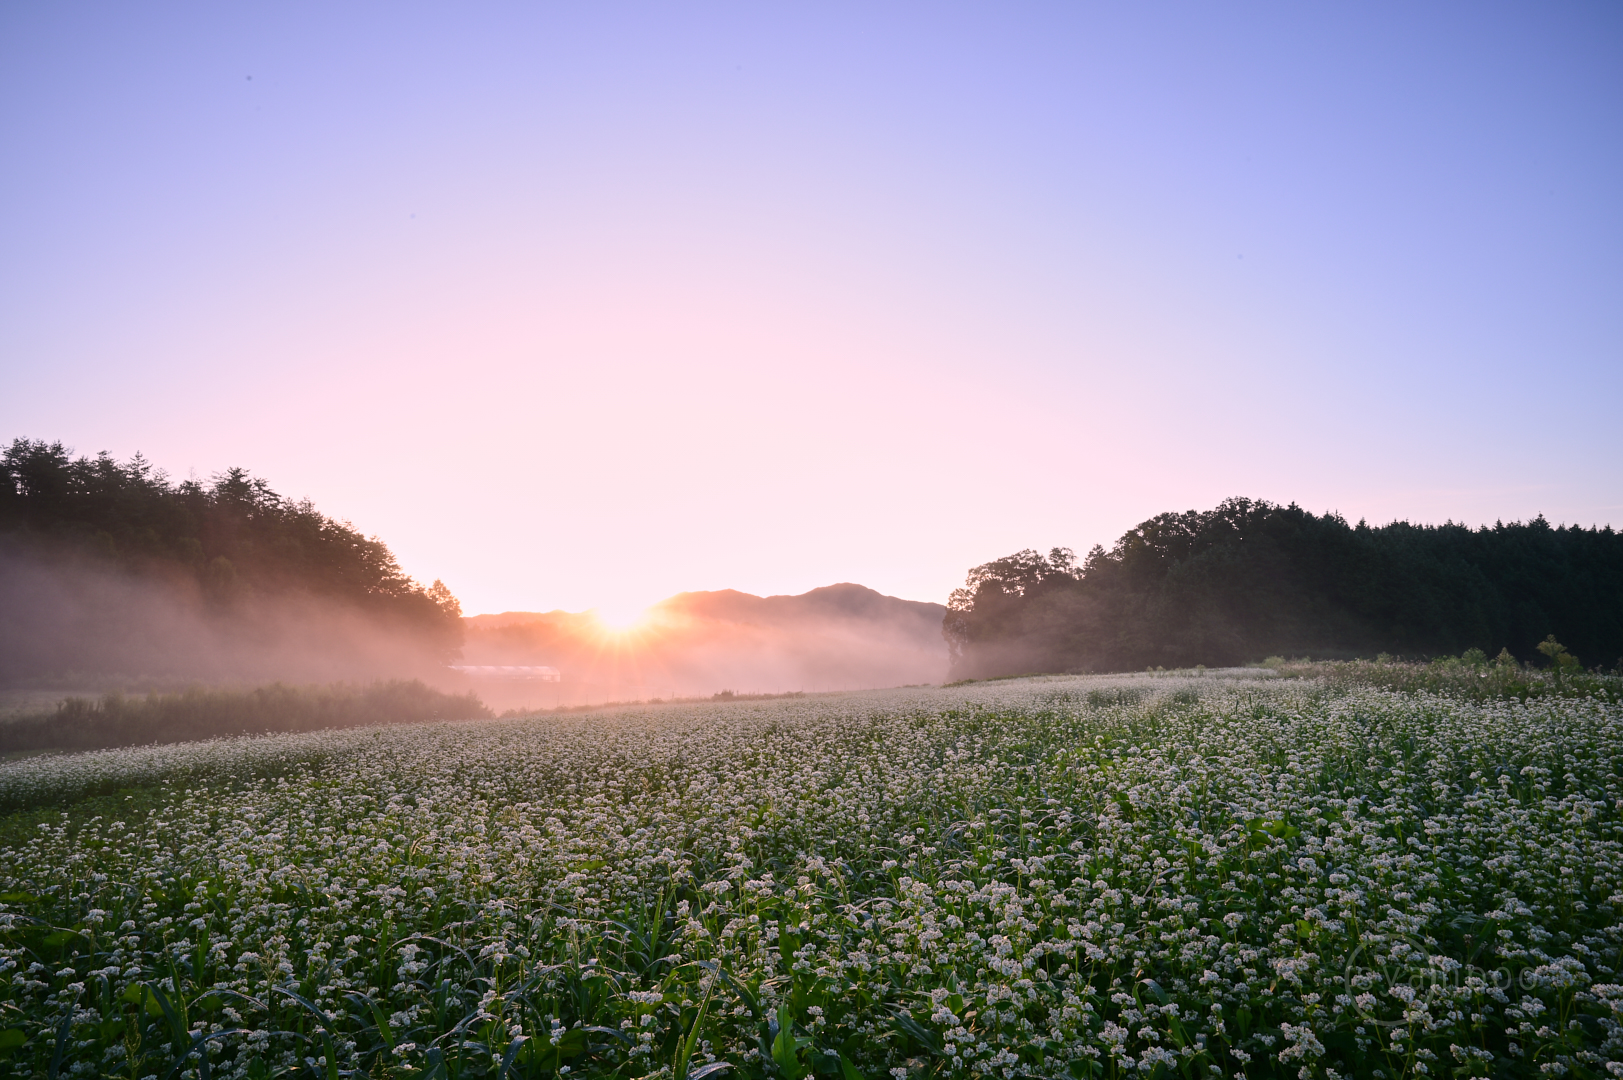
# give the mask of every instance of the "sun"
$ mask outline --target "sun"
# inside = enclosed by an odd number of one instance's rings
[[[597,606],[591,611],[596,620],[604,629],[617,633],[625,633],[638,627],[647,619],[648,607],[625,603],[608,603]]]

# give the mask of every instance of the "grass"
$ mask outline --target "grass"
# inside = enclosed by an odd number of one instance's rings
[[[488,718],[492,715],[473,694],[451,695],[433,689],[419,681],[390,680],[363,686],[344,684],[299,687],[277,684],[246,690],[195,687],[179,692],[128,696],[114,693],[95,699],[68,697],[51,710],[0,723],[0,755],[50,750],[86,750],[157,743],[175,743],[229,735],[297,732],[431,720]]]
[[[1621,1055],[1623,708],[1597,695],[1486,696],[1366,686],[1347,677],[1148,676],[1052,678],[944,688],[292,735],[28,760],[0,768],[0,802],[15,809],[0,827],[0,1076],[584,1077],[1078,1077],[1604,1076]]]
[[[796,699],[813,696],[804,691],[794,691],[774,693],[752,693],[723,690],[705,697],[681,697],[617,700],[575,705],[562,705],[549,708],[519,708],[506,710],[500,715],[503,719],[587,713],[646,706],[681,705],[705,702],[762,701]]]
[[[1491,663],[1479,651],[1460,657],[1442,657],[1425,664],[1386,659],[1345,661],[1289,661],[1272,657],[1265,665],[1278,674],[1319,680],[1337,687],[1370,686],[1402,691],[1439,693],[1471,700],[1510,699],[1525,701],[1552,697],[1601,699],[1615,703],[1623,700],[1623,675],[1598,671],[1541,669],[1521,665],[1506,654]]]

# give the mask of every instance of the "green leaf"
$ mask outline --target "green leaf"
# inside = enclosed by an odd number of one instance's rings
[[[180,1045],[185,1043],[188,1033],[188,1025],[183,1006],[179,1011],[171,1002],[167,993],[160,987],[150,984],[144,984],[151,998],[155,1000],[161,1015],[167,1019],[171,1027],[175,1043]],[[149,1003],[148,1012],[152,1011]]]
[[[688,1075],[688,1080],[703,1080],[703,1078],[732,1067],[731,1062],[717,1061],[708,1063],[690,1071]]]
[[[529,1041],[529,1037],[521,1034],[515,1037],[509,1045],[503,1059],[497,1075],[497,1080],[506,1080],[517,1056],[525,1044]]]
[[[386,1046],[391,1050],[396,1046],[397,1040],[388,1018],[374,999],[353,993],[346,995],[347,999],[358,1005],[363,1006],[370,1012],[381,1036],[384,1040]]]
[[[1079,1057],[1068,1063],[1068,1070],[1075,1080],[1085,1080],[1101,1072],[1103,1067],[1099,1062],[1086,1057]]]
[[[73,1015],[71,1009],[63,1018],[56,1033],[55,1048],[47,1070],[48,1080],[57,1080],[62,1062],[69,1042]]]
[[[679,1040],[672,1066],[673,1080],[690,1080],[689,1068],[693,1052],[699,1041],[702,1027],[715,986],[716,979],[713,975],[708,984],[687,1036]],[[719,975],[720,970],[718,965],[701,961],[697,964],[702,970],[714,972]]]
[[[894,1015],[895,1022],[900,1030],[922,1046],[931,1054],[939,1056],[943,1053],[942,1045],[935,1031],[921,1024],[905,1012],[897,1011]]]
[[[804,1080],[810,1071],[800,1059],[799,1050],[807,1040],[795,1039],[792,1019],[788,1007],[780,1007],[778,1014],[778,1031],[772,1043],[772,1057],[788,1080]]]
[[[25,1030],[20,1028],[10,1028],[0,1032],[0,1052],[8,1052],[24,1045],[27,1041],[27,1034]]]

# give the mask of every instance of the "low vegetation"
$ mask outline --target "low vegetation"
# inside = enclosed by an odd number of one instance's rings
[[[1373,666],[1330,670],[1028,679],[935,689],[292,735],[31,759],[0,767],[0,801],[14,808],[97,794],[59,810],[16,810],[0,832],[0,1075],[172,1077],[840,1077],[1081,1077],[1613,1076],[1623,1055],[1623,777],[1623,706],[1597,695],[1466,695],[1449,686],[1397,689],[1366,685]]]
[[[1537,647],[1550,663],[1541,669],[1520,664],[1505,650],[1491,662],[1481,650],[1469,649],[1461,657],[1440,657],[1427,663],[1403,662],[1382,656],[1373,661],[1289,661],[1275,656],[1267,659],[1264,666],[1284,675],[1317,679],[1336,687],[1370,686],[1398,690],[1446,694],[1471,700],[1498,699],[1526,700],[1550,697],[1596,698],[1615,703],[1623,700],[1623,674],[1583,670],[1573,655],[1551,637]]]
[[[316,731],[322,729],[446,720],[489,718],[492,714],[473,693],[454,695],[432,689],[420,681],[389,680],[366,685],[290,686],[278,684],[246,690],[195,687],[178,693],[151,693],[144,696],[107,695],[95,700],[71,696],[49,711],[0,722],[0,754],[46,750],[85,750],[156,743],[174,743],[229,735]]]

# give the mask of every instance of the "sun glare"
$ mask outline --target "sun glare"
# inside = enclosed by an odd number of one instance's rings
[[[622,633],[635,629],[646,619],[648,608],[627,604],[603,604],[593,609],[593,615],[602,627],[613,632]]]

